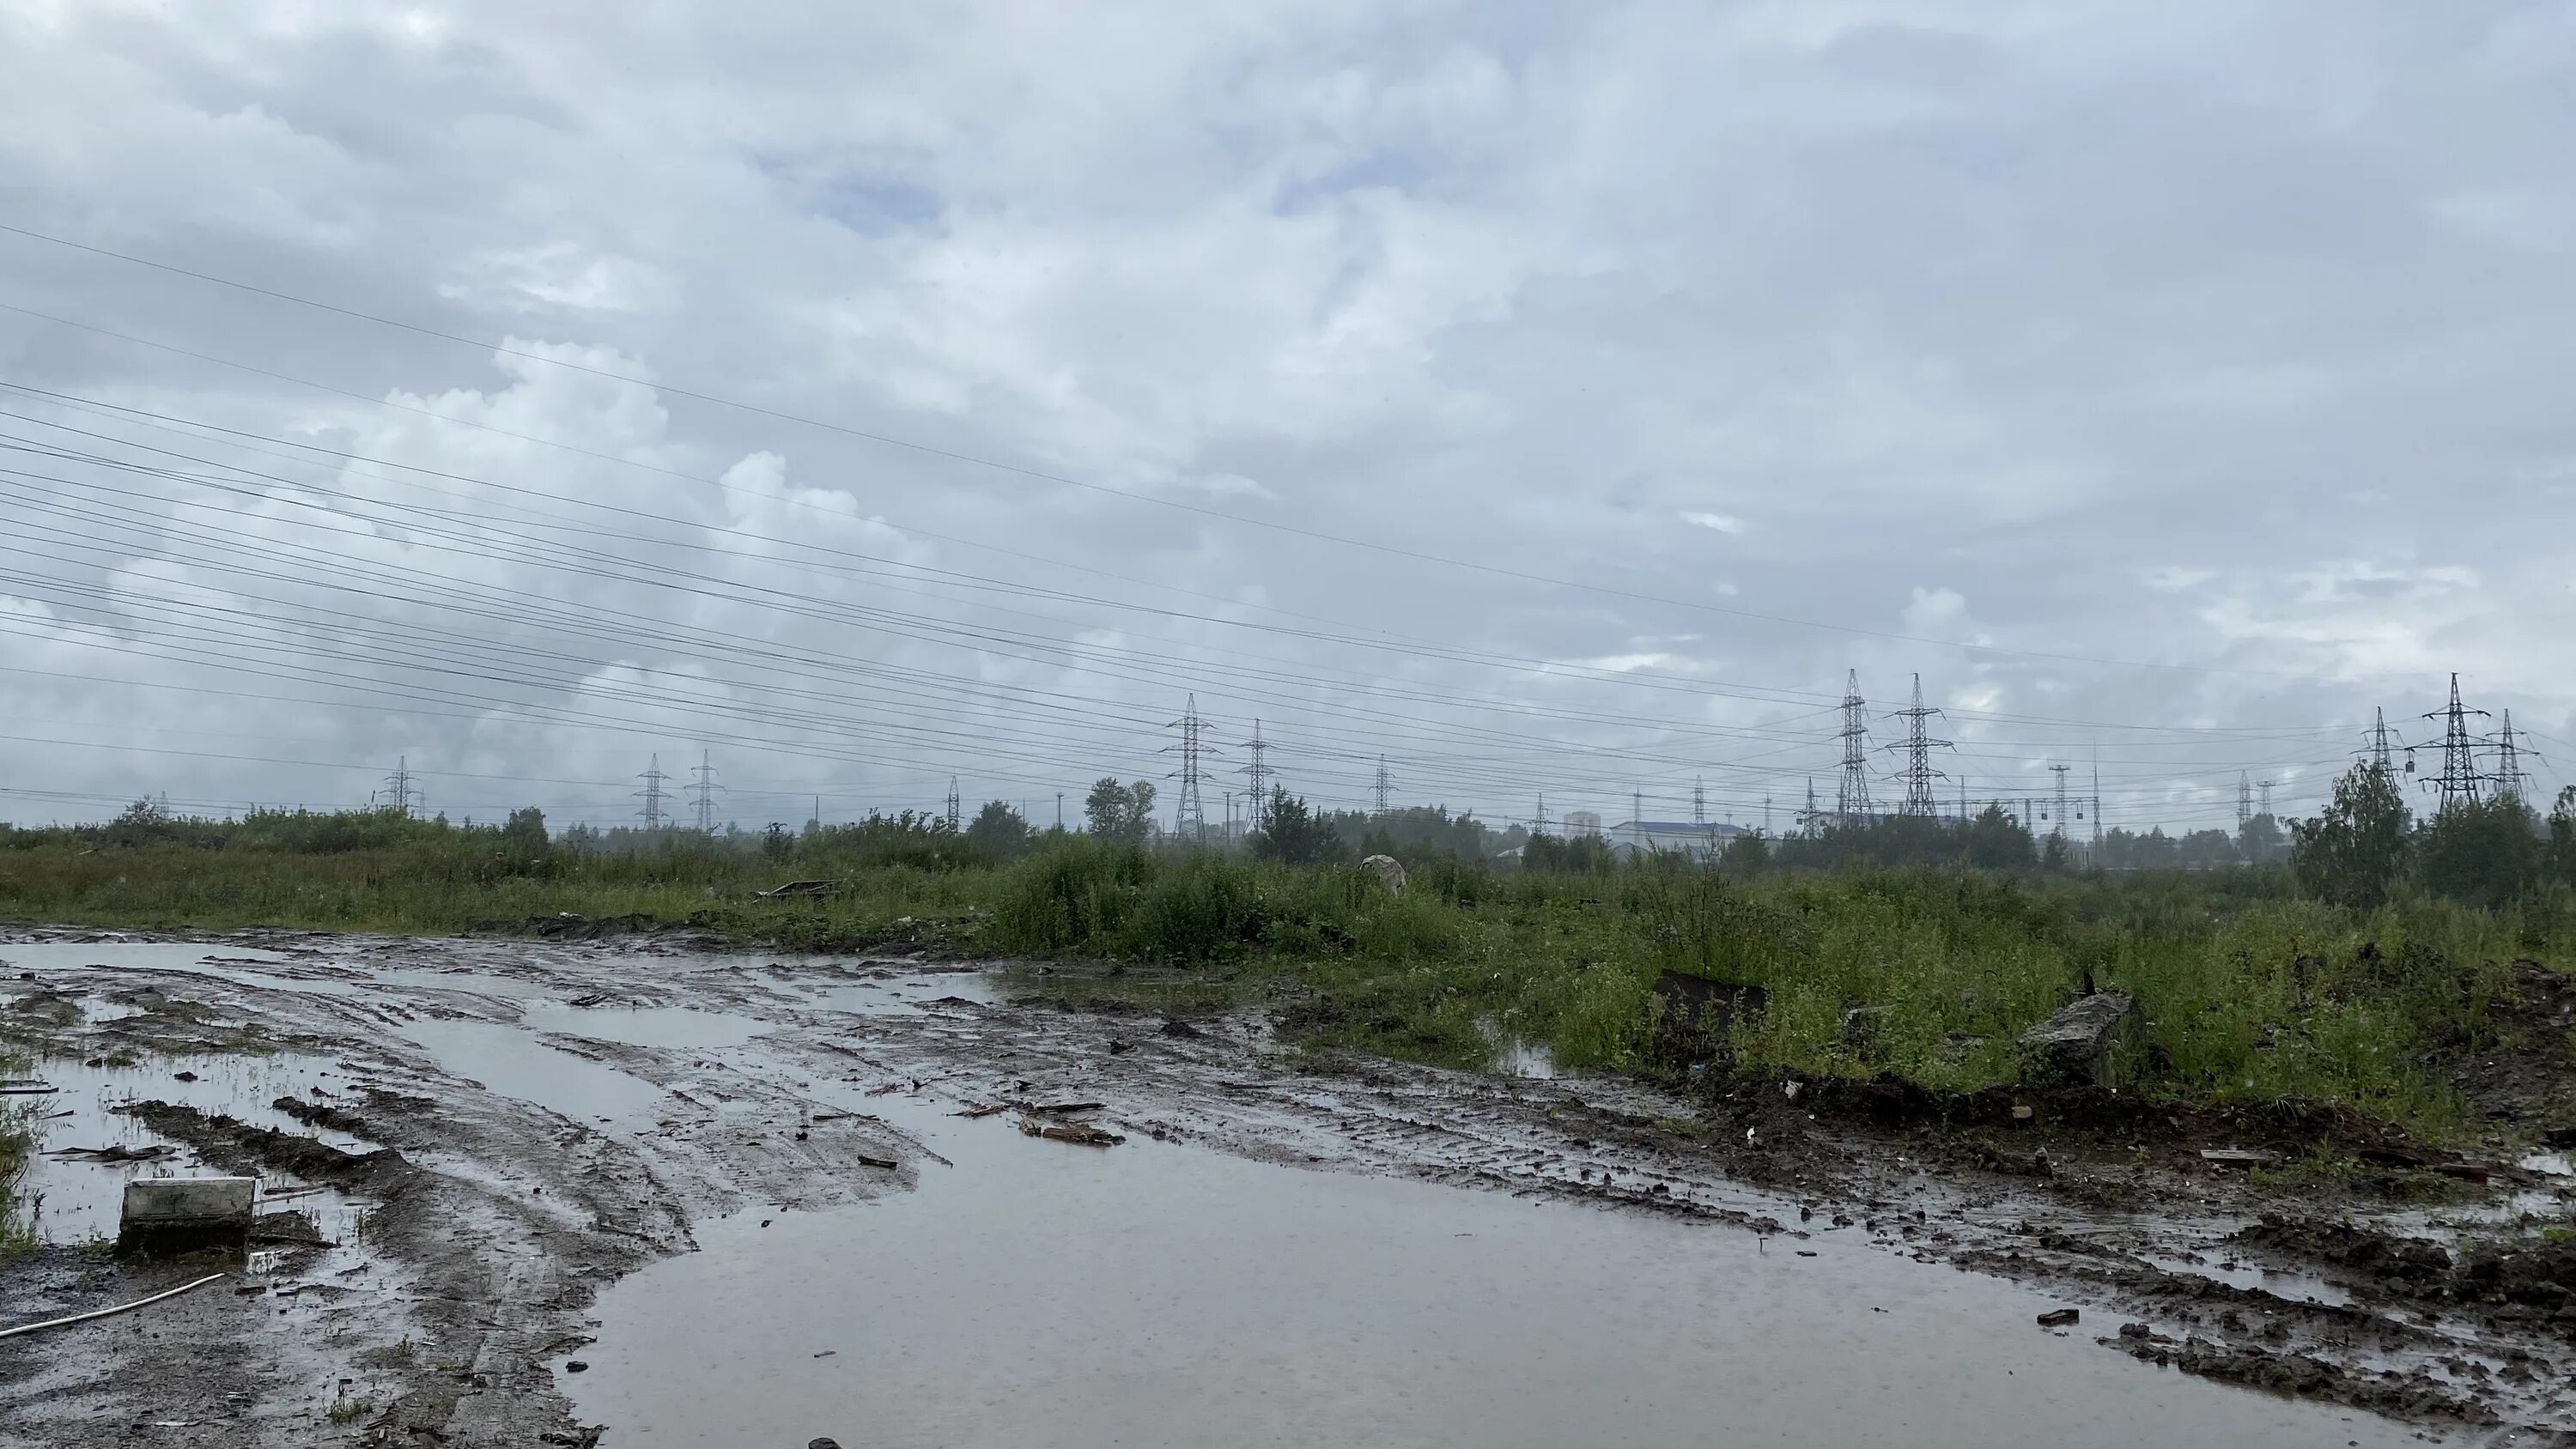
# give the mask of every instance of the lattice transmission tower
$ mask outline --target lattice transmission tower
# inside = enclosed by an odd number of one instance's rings
[[[700,766],[691,767],[693,782],[684,789],[695,797],[693,805],[696,829],[702,833],[712,834],[714,827],[714,798],[716,794],[724,792],[727,788],[716,780],[717,773],[711,763],[711,752],[703,751]]]
[[[1174,817],[1175,834],[1202,844],[1207,834],[1203,795],[1205,776],[1202,757],[1210,752],[1204,743],[1204,720],[1196,713],[1194,692],[1187,696],[1184,715],[1166,726],[1181,731],[1178,746],[1165,746],[1166,751],[1176,749],[1180,756],[1180,766],[1171,777],[1179,781],[1180,789]]]
[[[422,792],[407,768],[407,757],[398,757],[397,769],[385,778],[382,797],[393,807],[409,817],[420,805],[425,804]]]
[[[1251,797],[1247,814],[1247,829],[1266,830],[1271,785],[1277,773],[1267,762],[1268,746],[1263,737],[1261,720],[1256,718],[1251,740],[1243,743],[1249,754],[1249,763],[1240,770],[1246,776]]]
[[[1872,818],[1874,811],[1870,796],[1865,702],[1858,689],[1855,669],[1847,673],[1847,690],[1842,702],[1843,723],[1840,733],[1843,751],[1837,815],[1840,823],[1847,825]]]
[[[633,794],[643,802],[639,814],[648,829],[660,829],[664,822],[663,804],[665,797],[663,783],[671,777],[658,769],[658,752],[651,756],[649,768],[636,777],[643,782],[644,788]]]
[[[1388,766],[1385,756],[1381,755],[1377,766],[1374,783],[1375,811],[1381,817],[1389,812],[1393,777]]]
[[[2449,699],[2445,709],[2425,714],[2424,718],[2443,722],[2442,772],[2427,784],[2438,792],[2439,809],[2445,812],[2457,804],[2474,803],[2487,777],[2478,770],[2475,755],[2476,741],[2469,731],[2467,721],[2469,715],[2488,716],[2486,711],[2464,709],[2460,696],[2456,671],[2451,676]]]
[[[1951,741],[1931,739],[1927,732],[1927,719],[1942,712],[1923,705],[1918,672],[1913,678],[1912,702],[1909,708],[1893,711],[1889,717],[1906,721],[1906,738],[1886,748],[1905,751],[1906,794],[1899,813],[1930,819],[1938,813],[1933,780],[1946,777],[1931,767],[1930,752],[1934,746],[1950,747]]]
[[[2511,794],[2519,798],[2524,794],[2530,776],[2520,766],[2521,755],[2526,752],[2518,742],[2509,707],[2501,712],[2501,727],[2497,737],[2495,768],[2492,777],[2497,795]]]

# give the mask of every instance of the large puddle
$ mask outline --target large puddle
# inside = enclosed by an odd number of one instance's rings
[[[927,1101],[880,1098],[867,1103],[957,1164],[925,1171],[918,1191],[822,1215],[751,1212],[698,1228],[703,1252],[650,1267],[604,1294],[588,1373],[561,1380],[610,1445],[800,1444],[827,1435],[846,1446],[1071,1445],[2093,1445],[2406,1443],[2407,1432],[2360,1415],[2191,1381],[2034,1326],[2048,1300],[1980,1276],[1924,1267],[1830,1234],[1810,1242],[1412,1182],[1277,1167],[1139,1139],[1106,1151],[1023,1138],[1005,1117],[964,1122]]]

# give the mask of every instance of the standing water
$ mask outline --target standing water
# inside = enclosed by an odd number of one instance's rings
[[[700,1227],[701,1252],[650,1267],[604,1294],[589,1374],[562,1380],[609,1445],[800,1445],[826,1435],[845,1445],[1423,1445],[1728,1444],[1941,1446],[2406,1443],[2409,1433],[2364,1415],[2205,1383],[2138,1363],[2086,1341],[2115,1325],[2089,1321],[2066,1337],[2033,1326],[2050,1301],[1994,1280],[1911,1263],[1837,1232],[1808,1241],[1398,1180],[1292,1169],[1142,1140],[1106,1151],[1024,1138],[1003,1118],[959,1121],[927,1102],[867,1102],[957,1164],[924,1166],[918,1191],[824,1214],[747,1213]]]

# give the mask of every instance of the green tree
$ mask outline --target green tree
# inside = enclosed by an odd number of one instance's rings
[[[1019,811],[1004,801],[992,800],[985,803],[964,831],[968,844],[980,852],[996,860],[1008,859],[1022,852],[1028,842],[1029,826]]]
[[[1968,824],[1964,832],[1964,852],[1970,866],[1995,870],[2028,870],[2037,864],[2037,848],[2028,831],[2003,813],[2000,807],[1991,804]]]
[[[2576,886],[2576,786],[2566,786],[2558,794],[2548,820],[2547,866],[2551,877]]]
[[[2460,801],[2440,811],[2418,835],[2417,850],[2421,880],[2429,891],[2461,902],[2495,908],[2512,903],[2539,880],[2544,854],[2536,820],[2518,795],[2509,793],[2486,799]]]
[[[2405,869],[2409,844],[2407,810],[2390,772],[2374,763],[2352,767],[2336,782],[2331,803],[2315,821],[2292,823],[2291,863],[2302,888],[2323,899],[2366,910],[2382,903]]]
[[[1140,843],[1147,837],[1157,792],[1153,783],[1140,780],[1125,785],[1113,777],[1102,777],[1085,797],[1085,816],[1090,833],[1100,838],[1126,843]]]
[[[1720,858],[1725,869],[1738,876],[1747,877],[1758,875],[1770,868],[1773,856],[1770,842],[1760,834],[1748,834],[1726,841]]]
[[[1263,830],[1250,836],[1248,842],[1255,857],[1296,865],[1321,863],[1337,859],[1342,855],[1342,843],[1333,824],[1310,809],[1303,798],[1292,796],[1282,787],[1274,786]]]
[[[784,824],[772,821],[764,831],[761,840],[761,853],[764,859],[773,863],[784,863],[794,851],[795,839]]]
[[[541,809],[531,806],[512,811],[501,829],[501,836],[507,847],[517,853],[532,858],[546,854],[550,844],[549,833]]]

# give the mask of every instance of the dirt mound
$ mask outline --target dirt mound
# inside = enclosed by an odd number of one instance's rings
[[[2466,1253],[2455,1278],[2456,1289],[2464,1296],[2499,1298],[2511,1303],[2547,1310],[2571,1328],[2576,1328],[2576,1239],[2558,1238],[2484,1244]]]
[[[2266,1213],[2258,1223],[2231,1236],[2231,1243],[2306,1259],[2346,1269],[2401,1296],[2436,1297],[2448,1294],[2456,1267],[2450,1252],[2435,1243],[2392,1235],[2353,1224],[2299,1220]]]
[[[311,1138],[244,1123],[227,1115],[209,1115],[187,1105],[152,1100],[118,1107],[156,1133],[187,1143],[210,1161],[228,1167],[255,1167],[348,1186],[361,1186],[387,1196],[406,1185],[415,1170],[399,1153],[389,1148],[366,1153],[349,1153]]]
[[[352,1135],[382,1141],[382,1135],[355,1113],[325,1104],[311,1103],[292,1096],[280,1096],[271,1103],[273,1109],[300,1122]]]
[[[2199,1376],[2283,1393],[2324,1399],[2381,1413],[2419,1419],[2448,1419],[2475,1424],[2501,1423],[2491,1410],[2472,1399],[2462,1397],[2424,1371],[2375,1377],[2306,1354],[2218,1343],[2194,1335],[2180,1340],[2151,1331],[2144,1323],[2123,1324],[2117,1336],[2097,1339],[2104,1346],[2116,1347],[2138,1359]]]

